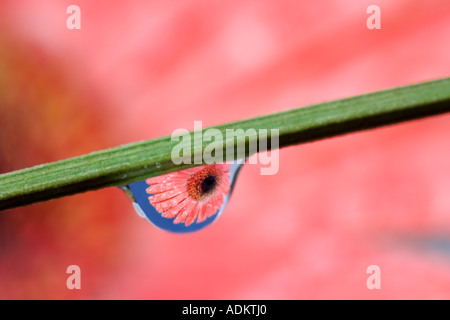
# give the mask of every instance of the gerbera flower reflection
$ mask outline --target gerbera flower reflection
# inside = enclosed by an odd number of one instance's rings
[[[127,186],[133,196],[134,206],[139,215],[146,218],[153,224],[162,229],[174,232],[190,232],[200,230],[215,221],[223,211],[230,197],[238,173],[244,162],[239,161],[232,164],[213,164],[196,167],[151,178]]]
[[[146,181],[149,186],[146,191],[150,195],[148,198],[150,202],[159,213],[165,218],[175,218],[173,223],[184,223],[186,227],[192,224],[197,218],[197,223],[201,223],[218,212],[224,201],[224,196],[228,195],[230,188],[230,184],[228,176],[229,169],[229,165],[225,164],[213,164],[200,167],[193,168],[148,179]]]

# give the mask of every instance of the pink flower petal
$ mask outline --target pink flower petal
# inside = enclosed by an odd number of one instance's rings
[[[166,192],[162,193],[155,194],[149,197],[149,199],[152,205],[153,204],[163,202],[173,198],[179,195],[180,194],[186,193],[185,190],[179,189],[173,189],[175,190],[170,190]]]
[[[199,203],[198,202],[194,202],[194,206],[190,211],[187,216],[186,220],[185,225],[188,226],[193,223],[198,216],[200,211],[199,207]]]
[[[158,212],[163,213],[177,206],[186,199],[187,199],[188,196],[186,192],[179,194],[172,198],[163,200],[159,202],[155,201],[154,196],[149,197],[150,202],[155,208]]]
[[[200,202],[198,205],[198,209],[199,213],[198,216],[197,223],[200,223],[207,219],[206,212],[206,206],[204,205],[205,204]]]
[[[185,206],[185,202],[189,200],[187,198],[183,200],[178,204],[167,211],[162,213],[162,215],[163,217],[171,219],[177,217],[184,208]]]

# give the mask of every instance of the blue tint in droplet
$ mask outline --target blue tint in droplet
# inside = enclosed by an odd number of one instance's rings
[[[162,216],[149,201],[149,196],[152,195],[146,192],[149,185],[145,180],[130,184],[121,188],[132,194],[133,205],[136,211],[141,217],[145,218],[158,228],[172,232],[179,233],[185,233],[197,231],[209,225],[217,219],[221,215],[229,200],[235,184],[238,175],[245,161],[246,160],[239,160],[230,165],[228,174],[230,183],[230,189],[227,195],[224,195],[223,203],[216,213],[199,223],[194,222],[187,226],[183,223],[174,223],[175,218],[167,218]]]

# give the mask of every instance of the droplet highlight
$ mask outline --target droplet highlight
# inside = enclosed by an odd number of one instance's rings
[[[130,184],[122,188],[132,199],[134,208],[138,215],[146,219],[158,228],[175,233],[186,233],[200,230],[217,220],[224,210],[230,198],[240,171],[246,160],[242,159],[230,164],[214,164],[195,167],[151,178]]]

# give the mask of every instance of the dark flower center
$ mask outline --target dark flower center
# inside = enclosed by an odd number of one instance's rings
[[[201,191],[203,194],[207,194],[214,190],[215,186],[217,185],[217,181],[216,176],[212,175],[208,175],[201,183]]]

